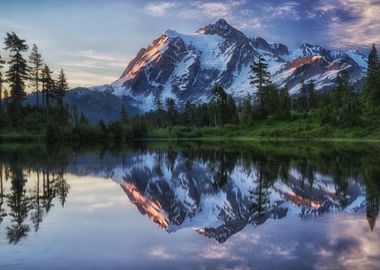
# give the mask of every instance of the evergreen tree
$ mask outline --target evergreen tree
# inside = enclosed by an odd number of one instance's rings
[[[267,98],[267,91],[266,86],[270,85],[271,83],[270,78],[270,74],[268,70],[268,65],[265,61],[265,59],[261,56],[260,55],[257,62],[254,61],[250,67],[251,69],[250,84],[255,86],[257,90],[256,93],[256,103],[258,104],[259,108],[259,113],[262,118],[266,117],[265,112],[265,101]]]
[[[128,114],[125,108],[125,107],[124,103],[121,107],[121,120],[124,124],[128,124],[129,123],[129,119]]]
[[[347,72],[343,72],[338,75],[337,79],[336,86],[333,90],[332,94],[334,107],[335,121],[343,123],[346,125],[350,126],[354,124],[359,122],[361,113],[362,113],[361,107],[362,107],[359,101],[359,97],[355,94],[352,88],[349,83],[349,78]]]
[[[311,80],[309,84],[308,98],[308,107],[311,109],[315,109],[317,105],[316,95],[315,90],[315,85],[313,80]]]
[[[239,119],[238,114],[237,107],[231,95],[228,95],[227,99],[226,110],[226,123],[234,124],[238,124],[239,123]]]
[[[264,105],[266,115],[275,115],[279,113],[279,92],[277,88],[272,84],[265,87],[265,89],[264,94],[265,92],[265,97],[264,101],[265,107]]]
[[[307,112],[308,110],[308,99],[307,90],[304,81],[302,81],[301,84],[301,86],[299,94],[298,102],[299,110],[303,112]]]
[[[163,107],[162,101],[160,95],[157,95],[154,99],[154,103],[156,116],[157,118],[157,122],[156,122],[158,127],[161,128],[162,126]]]
[[[50,106],[50,97],[51,97],[53,93],[52,94],[54,83],[54,82],[52,78],[52,73],[53,73],[47,65],[44,65],[41,76],[42,87],[42,91],[44,95],[45,104],[45,108],[48,108],[46,107]]]
[[[290,118],[291,102],[291,98],[289,92],[288,86],[286,84],[285,87],[280,90],[279,95],[279,115],[281,119],[287,120]]]
[[[67,90],[69,90],[69,87],[66,78],[65,74],[62,68],[61,68],[54,88],[53,89],[54,92],[53,93],[54,96],[57,101],[59,107],[63,110],[64,106],[64,104],[63,100]]]
[[[191,102],[190,100],[187,100],[185,104],[184,117],[184,119],[185,125],[189,126],[193,126],[194,124],[194,119],[193,115],[194,111],[194,106]]]
[[[39,88],[41,80],[41,74],[43,67],[43,61],[42,56],[39,52],[38,47],[34,43],[32,49],[30,56],[29,57],[29,62],[31,66],[30,72],[30,76],[33,83],[32,84],[36,91],[36,106],[39,107]]]
[[[27,51],[28,47],[25,40],[21,39],[14,33],[7,33],[5,39],[5,50],[10,51],[10,59],[8,62],[9,67],[6,73],[6,79],[10,86],[11,90],[11,110],[14,114],[16,125],[20,122],[21,112],[22,101],[25,95],[25,83],[28,79],[29,68],[27,62],[24,58],[22,54],[23,52]]]
[[[0,113],[4,112],[3,111],[2,105],[3,101],[3,95],[2,97],[3,89],[3,82],[4,80],[2,72],[3,67],[3,63],[4,65],[5,63],[4,59],[3,61],[0,54]]]
[[[168,125],[171,126],[175,125],[177,116],[177,112],[176,107],[175,100],[171,98],[167,98],[166,101],[166,107],[168,119]]]
[[[43,96],[45,101],[45,117],[46,125],[48,122],[48,112],[50,104],[50,98],[52,94],[52,90],[54,89],[54,81],[51,76],[53,72],[50,69],[47,65],[45,65],[41,75],[42,89]]]
[[[249,95],[243,99],[241,113],[241,122],[246,125],[250,125],[253,123],[252,118],[253,114],[252,99],[250,95]]]
[[[365,89],[366,100],[368,105],[372,108],[376,105],[380,104],[380,63],[379,58],[375,44],[374,43],[369,54],[368,59],[368,65],[366,82]]]
[[[212,91],[213,95],[213,102],[215,105],[215,113],[214,111],[215,117],[215,123],[217,126],[217,122],[222,128],[226,122],[227,118],[228,109],[227,104],[227,100],[228,96],[223,87],[215,86]]]

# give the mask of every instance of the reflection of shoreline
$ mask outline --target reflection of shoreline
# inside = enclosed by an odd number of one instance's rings
[[[379,183],[375,183],[378,169],[366,160],[378,158],[373,156],[362,158],[338,152],[329,152],[323,155],[323,159],[309,159],[292,155],[257,152],[226,151],[220,148],[216,149],[190,148],[177,152],[170,148],[166,150],[131,152],[121,155],[114,155],[106,151],[100,155],[94,154],[68,154],[69,158],[60,159],[66,162],[54,162],[53,158],[49,160],[49,167],[41,167],[41,160],[35,160],[36,166],[29,159],[24,168],[21,161],[8,161],[1,166],[0,222],[9,231],[8,238],[9,242],[16,243],[33,228],[37,231],[42,220],[56,203],[64,204],[69,188],[64,178],[64,171],[79,176],[90,175],[105,178],[110,178],[119,183],[131,202],[152,221],[168,232],[173,232],[185,228],[193,228],[200,233],[218,241],[223,242],[249,224],[256,226],[264,224],[268,219],[279,219],[291,214],[304,218],[318,216],[326,212],[351,211],[365,211],[370,228],[374,229],[379,209]],[[359,202],[354,200],[360,197],[364,199]]]

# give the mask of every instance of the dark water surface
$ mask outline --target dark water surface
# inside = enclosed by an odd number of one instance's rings
[[[35,145],[9,145],[0,147],[0,269],[304,269],[380,269],[380,232],[378,215],[380,202],[380,144],[312,143],[199,143],[189,143],[153,143],[115,148],[111,150],[58,148],[50,149]]]

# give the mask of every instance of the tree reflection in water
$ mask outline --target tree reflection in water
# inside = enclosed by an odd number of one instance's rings
[[[63,208],[70,187],[64,177],[64,170],[65,164],[54,164],[47,162],[45,158],[34,160],[29,158],[25,159],[24,153],[16,151],[2,157],[2,163],[0,163],[0,224],[6,220],[6,235],[7,239],[10,244],[16,244],[29,233],[32,227],[37,232],[44,217],[54,205],[54,200],[56,199],[61,202]],[[5,184],[8,184],[8,190],[5,190]]]

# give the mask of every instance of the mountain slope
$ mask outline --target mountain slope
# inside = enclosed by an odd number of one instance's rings
[[[352,50],[347,52],[335,50],[328,50],[317,45],[303,44],[292,52],[284,44],[271,44],[261,38],[249,38],[241,32],[231,26],[224,20],[220,20],[215,23],[204,27],[190,35],[185,35],[169,29],[146,48],[141,49],[134,59],[130,62],[120,78],[110,85],[89,88],[96,92],[108,92],[122,98],[130,107],[143,112],[153,109],[153,99],[159,95],[163,98],[173,98],[181,108],[188,99],[196,103],[207,102],[211,96],[211,89],[216,85],[223,86],[237,101],[248,94],[252,94],[256,91],[249,83],[250,70],[249,65],[261,54],[268,62],[273,82],[280,87],[288,85],[292,94],[296,94],[299,90],[301,81],[308,82],[314,80],[317,90],[324,90],[331,89],[339,73],[343,71],[348,72],[352,84],[356,84],[362,79],[366,71],[366,57],[359,52]]]

